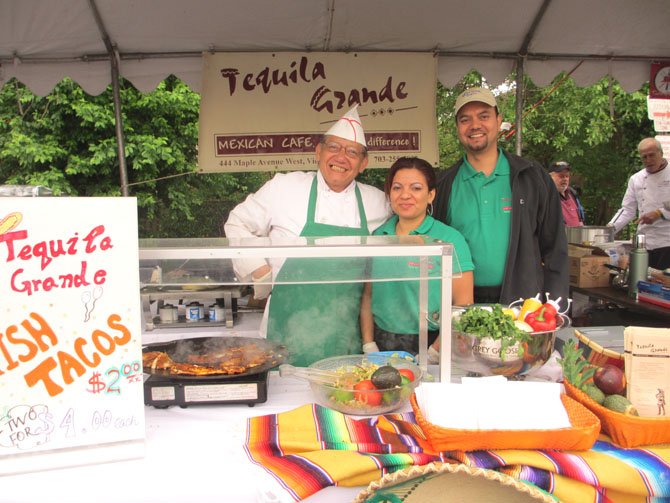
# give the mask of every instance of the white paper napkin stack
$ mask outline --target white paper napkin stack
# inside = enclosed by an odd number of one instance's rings
[[[502,376],[476,378],[464,377],[461,384],[453,383],[424,383],[416,389],[417,402],[426,420],[433,424],[444,428],[482,430],[526,430],[567,428],[571,426],[567,413],[560,398],[561,388],[560,383],[508,381]]]

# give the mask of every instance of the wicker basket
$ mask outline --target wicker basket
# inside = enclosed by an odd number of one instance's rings
[[[371,482],[367,488],[358,494],[352,503],[390,502],[395,501],[407,503],[423,503],[427,501],[503,501],[507,503],[556,503],[556,499],[544,491],[529,483],[524,482],[502,473],[491,470],[467,466],[463,464],[452,464],[436,462],[425,465],[414,465],[402,470],[387,474],[381,480]]]
[[[588,338],[585,334],[576,329],[575,328],[574,334],[579,342],[579,346],[583,351],[583,355],[586,360],[593,365],[600,367],[604,366],[606,364],[610,364],[622,369],[624,368],[624,355],[611,349],[606,348]]]
[[[439,451],[461,450],[465,451],[503,449],[544,449],[567,450],[588,450],[593,446],[600,432],[600,422],[596,416],[578,402],[563,394],[561,399],[568,415],[571,424],[570,428],[546,430],[472,430],[444,428],[428,422],[424,417],[419,407],[414,393],[410,398],[411,405],[414,411],[416,419],[434,450]]]
[[[634,416],[619,413],[606,408],[593,400],[582,391],[566,381],[564,384],[568,395],[582,404],[594,413],[600,419],[603,431],[609,435],[615,443],[622,447],[629,448],[647,445],[670,443],[670,418],[665,419]]]

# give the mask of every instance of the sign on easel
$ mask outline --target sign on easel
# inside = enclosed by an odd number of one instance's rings
[[[135,198],[38,198],[0,197],[0,474],[5,474],[142,457],[144,448],[144,417],[138,258],[137,211]]]

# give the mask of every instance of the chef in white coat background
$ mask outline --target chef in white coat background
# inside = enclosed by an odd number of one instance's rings
[[[607,225],[614,226],[615,232],[619,232],[626,224],[637,217],[635,222],[638,226],[636,233],[646,235],[646,247],[649,253],[649,266],[655,268],[663,270],[670,267],[670,170],[667,159],[663,158],[663,149],[661,143],[654,138],[645,138],[638,144],[638,150],[643,167],[629,178],[627,188],[623,198],[621,207]]]
[[[356,176],[364,171],[368,163],[367,147],[363,128],[355,105],[324,134],[315,151],[319,171],[279,173],[231,211],[224,227],[227,238],[263,237],[278,238],[293,237],[368,236],[392,214],[385,195],[381,190],[355,181]],[[234,261],[235,272],[242,281],[254,281],[256,298],[265,298],[269,293],[272,278],[280,281],[274,287],[266,309],[268,338],[286,345],[291,355],[290,362],[296,365],[307,365],[322,358],[344,354],[357,354],[361,352],[359,314],[362,283],[330,284],[284,284],[283,279],[298,276],[308,278],[313,271],[315,277],[324,264],[316,259],[288,259],[281,267],[273,266],[262,259],[246,259]],[[328,267],[340,268],[363,277],[364,260],[345,259],[338,265],[333,258]]]

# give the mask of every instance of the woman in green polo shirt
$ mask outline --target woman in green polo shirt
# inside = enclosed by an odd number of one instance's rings
[[[473,274],[474,266],[468,245],[460,232],[431,217],[432,204],[436,191],[436,176],[433,167],[425,160],[414,157],[401,157],[390,167],[385,184],[385,191],[395,215],[375,231],[373,235],[409,235],[426,236],[454,244],[454,271],[460,270],[462,274],[452,279],[452,298],[455,305],[473,304]],[[364,352],[385,351],[405,351],[418,354],[418,333],[419,329],[418,308],[418,281],[392,281],[367,283],[364,289],[361,308],[361,328]],[[434,354],[439,347],[438,335],[441,300],[441,289],[439,281],[430,281],[428,298],[429,322],[429,344],[433,350],[429,352]],[[389,277],[389,271],[396,275],[399,268],[418,269],[418,259],[410,257],[375,257],[372,262],[371,277]],[[440,263],[432,263],[431,275],[440,275]]]

